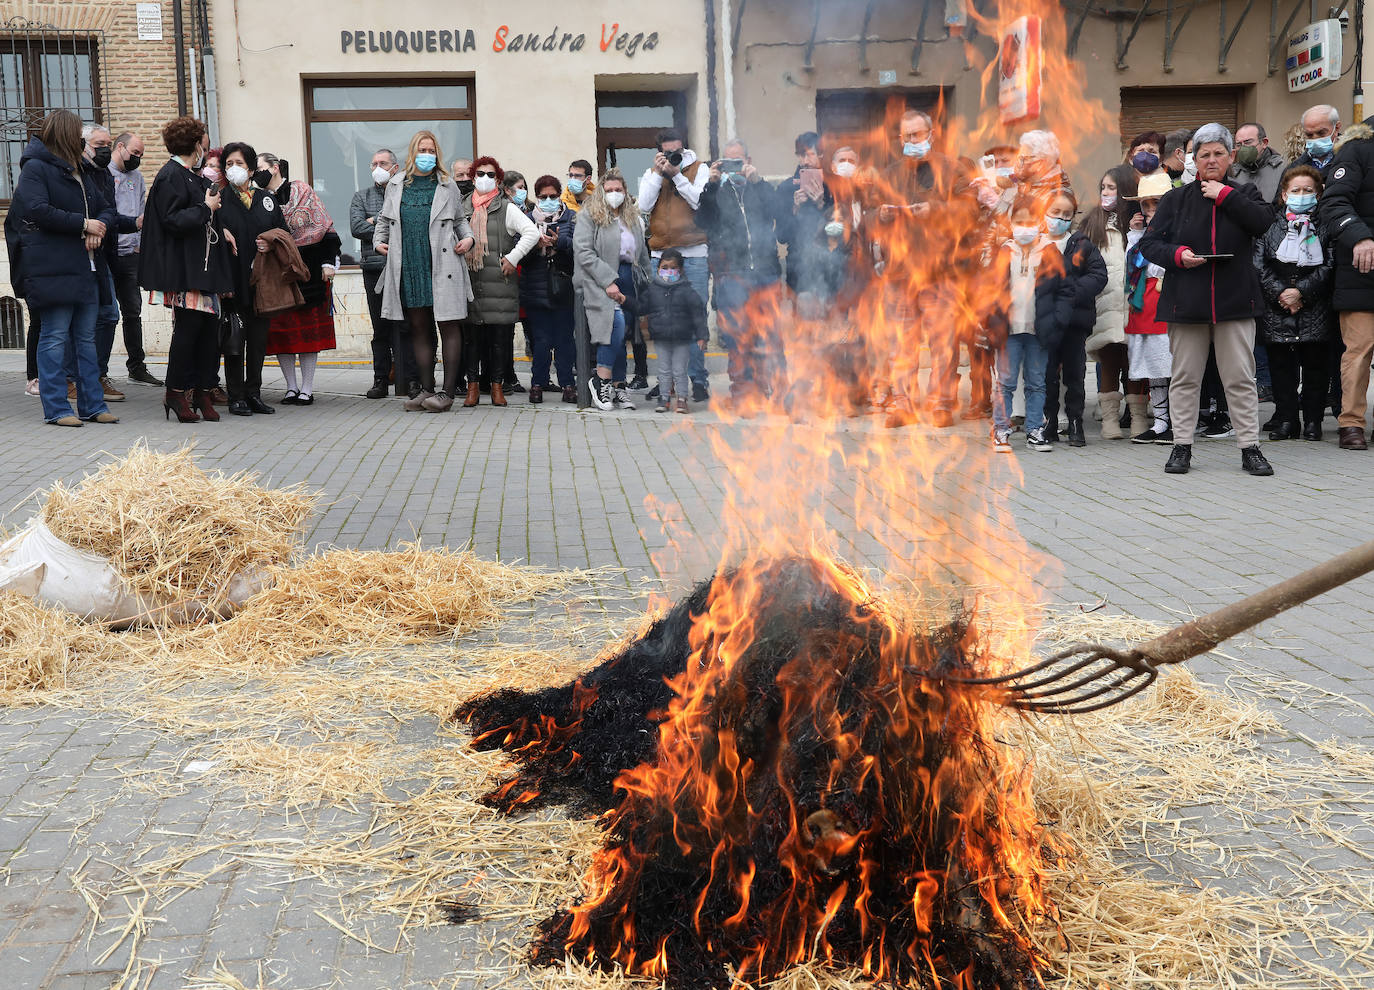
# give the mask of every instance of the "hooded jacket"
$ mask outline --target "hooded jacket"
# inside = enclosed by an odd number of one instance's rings
[[[1323,262],[1315,266],[1300,266],[1277,260],[1276,253],[1288,234],[1288,219],[1282,217],[1275,220],[1267,232],[1255,241],[1254,264],[1258,271],[1266,308],[1258,323],[1267,343],[1294,344],[1327,341],[1335,335],[1335,318],[1331,305],[1333,266],[1329,239],[1318,221],[1312,228],[1322,249]],[[1291,314],[1279,304],[1279,295],[1287,288],[1296,288],[1302,296],[1302,306],[1297,314]]]
[[[648,318],[649,334],[653,340],[666,343],[679,343],[707,339],[708,333],[705,303],[683,275],[678,282],[671,284],[665,282],[656,274],[648,286],[639,293],[640,315]]]
[[[1259,282],[1253,263],[1254,239],[1269,229],[1274,217],[1271,205],[1265,202],[1254,185],[1238,186],[1228,181],[1215,201],[1204,197],[1201,180],[1171,190],[1160,199],[1155,216],[1137,246],[1143,256],[1165,270],[1157,317],[1167,323],[1213,324],[1225,321],[1254,318],[1264,311]],[[1185,269],[1178,259],[1186,248],[1199,255],[1219,254],[1231,257]]]
[[[98,219],[106,225],[108,240],[116,238],[117,218],[112,202],[107,203],[92,178],[81,169],[76,172],[35,137],[30,140],[21,157],[21,169],[6,224],[11,253],[11,282],[34,309],[64,304],[95,304],[103,301],[107,280],[96,276],[100,252],[87,252],[82,231],[86,219]]]
[[[299,285],[310,278],[310,269],[304,261],[289,231],[284,227],[269,229],[258,234],[269,245],[266,252],[258,253],[253,242],[249,242],[256,257],[251,269],[251,281],[257,316],[267,316],[291,310],[303,305],[305,300]]]
[[[1327,184],[1319,200],[1317,211],[1319,221],[1331,239],[1335,266],[1332,301],[1333,307],[1339,312],[1355,311],[1366,312],[1374,311],[1374,272],[1362,275],[1353,264],[1353,247],[1361,241],[1374,238],[1374,129],[1371,118],[1348,129],[1342,136],[1329,171]]]
[[[751,278],[757,285],[775,282],[781,274],[777,244],[776,225],[788,218],[779,216],[777,191],[768,183],[760,179],[736,184],[733,180],[709,181],[702,193],[695,221],[707,234],[711,272],[718,277],[735,276]]]

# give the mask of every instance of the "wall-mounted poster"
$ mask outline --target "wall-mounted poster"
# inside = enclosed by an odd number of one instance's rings
[[[1035,16],[1024,16],[1015,20],[1004,30],[1000,51],[998,89],[998,101],[1001,123],[1008,124],[1039,116],[1042,73],[1041,42],[1041,19]]]

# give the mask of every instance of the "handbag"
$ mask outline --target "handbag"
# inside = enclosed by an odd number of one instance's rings
[[[229,356],[241,356],[244,351],[244,331],[241,317],[239,313],[232,311],[226,313],[220,324],[220,349],[222,354]]]
[[[547,293],[551,307],[564,307],[572,304],[574,296],[572,273],[561,269],[556,256],[550,259],[546,272],[547,276]]]

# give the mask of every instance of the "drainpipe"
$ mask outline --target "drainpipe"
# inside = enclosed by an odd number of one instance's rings
[[[723,51],[725,139],[732,140],[738,137],[736,126],[736,110],[734,96],[734,78],[733,65],[734,57],[732,27],[731,0],[721,0],[721,32]]]
[[[189,61],[192,107],[192,116],[201,120],[201,108],[198,63],[198,54],[195,47],[190,47],[189,52]]]
[[[207,47],[203,53],[203,73],[205,88],[205,98],[206,120],[212,147],[220,146],[216,81],[213,51]]]
[[[182,11],[182,0],[172,0],[173,24],[175,39],[175,59],[177,82],[178,115],[185,116],[188,109],[186,75],[186,53],[184,39],[184,29]]]
[[[709,161],[715,161],[719,154],[717,79],[716,59],[717,55],[715,0],[705,0],[706,64],[707,73],[706,82],[708,109]]]

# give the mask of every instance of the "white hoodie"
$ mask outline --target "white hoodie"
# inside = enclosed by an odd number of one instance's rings
[[[678,192],[694,211],[698,208],[701,195],[709,179],[710,170],[704,165],[696,171],[695,180],[688,180],[683,171],[699,160],[692,149],[684,149],[682,163],[672,181]],[[653,210],[661,191],[664,177],[650,167],[641,179],[637,204],[641,212],[647,217]],[[706,257],[708,252],[707,244],[678,248],[685,257]],[[653,257],[658,257],[661,252],[653,252]]]

